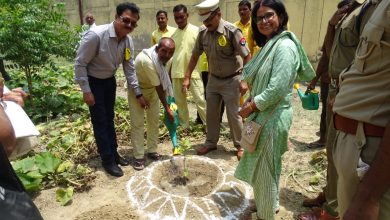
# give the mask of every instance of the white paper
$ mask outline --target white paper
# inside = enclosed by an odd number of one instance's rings
[[[5,101],[6,105],[5,111],[7,115],[10,120],[14,130],[16,138],[31,136],[37,136],[40,134],[33,123],[22,108],[22,107],[17,104],[17,103],[10,101]]]

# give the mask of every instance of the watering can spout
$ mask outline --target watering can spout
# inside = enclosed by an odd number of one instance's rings
[[[294,87],[297,91],[298,95],[302,102],[302,98],[304,97],[304,93],[302,93],[302,91],[298,88],[300,87],[299,83],[295,83],[294,86]]]

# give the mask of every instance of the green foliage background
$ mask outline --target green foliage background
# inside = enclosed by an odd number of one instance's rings
[[[64,3],[56,3],[52,0],[0,0],[0,54],[3,58],[19,65],[19,66],[26,76],[29,92],[34,93],[32,82],[34,75],[38,74],[40,69],[51,62],[53,58],[57,57],[74,58],[75,50],[78,39],[78,35],[76,31],[72,31],[64,13]]]

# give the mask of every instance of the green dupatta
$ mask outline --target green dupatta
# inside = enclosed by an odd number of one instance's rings
[[[276,36],[269,40],[261,50],[245,65],[243,69],[242,80],[248,82],[251,86],[251,90],[250,92],[252,97],[256,96],[266,89],[271,76],[272,68],[273,65],[279,65],[278,63],[274,63],[273,59],[276,49],[281,41],[280,39],[288,37],[294,42],[298,50],[300,63],[297,73],[296,81],[307,81],[312,79],[315,75],[313,68],[302,46],[297,38],[293,33],[288,31],[285,31],[280,34]],[[259,70],[261,70],[262,74],[258,74]]]

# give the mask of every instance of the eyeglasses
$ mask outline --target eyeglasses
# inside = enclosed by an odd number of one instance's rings
[[[207,19],[202,22],[205,23],[206,23],[210,21],[216,16],[217,12],[217,10],[213,11],[212,11],[210,15]]]
[[[270,20],[274,17],[275,13],[273,12],[268,12],[263,15],[265,16],[260,16],[256,17],[256,22],[257,24],[264,23],[268,22]]]
[[[137,21],[134,21],[130,19],[132,18],[120,16],[121,21],[127,25],[127,26],[131,26],[131,27],[135,28],[139,25],[137,25]]]

